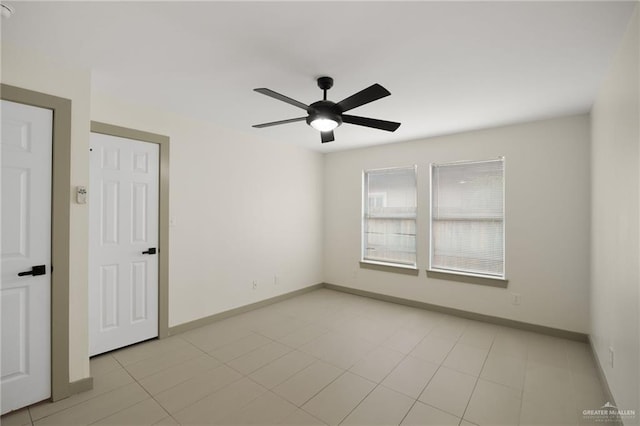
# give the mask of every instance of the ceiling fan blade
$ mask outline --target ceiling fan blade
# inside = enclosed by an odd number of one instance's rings
[[[306,120],[306,117],[298,117],[300,118],[296,118],[283,120],[272,122],[265,123],[256,125],[251,126],[257,128],[261,128],[284,124]]]
[[[337,104],[341,109],[344,112],[390,95],[390,92],[379,84],[373,84],[365,89],[341,101]]]
[[[306,110],[308,109],[308,105],[298,101],[276,92],[266,88],[255,88],[254,91],[271,97],[300,108]]]
[[[396,130],[401,124],[401,123],[382,120],[375,119],[364,117],[348,115],[342,115],[342,119],[344,123],[346,123],[363,126],[375,128],[392,132]]]
[[[321,139],[322,143],[325,143],[330,142],[335,140],[334,138],[334,134],[333,130],[329,130],[331,131],[321,132]]]

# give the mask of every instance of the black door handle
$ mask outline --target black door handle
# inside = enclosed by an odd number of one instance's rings
[[[33,266],[31,270],[19,273],[18,272],[18,276],[26,276],[30,275],[34,276],[45,275],[46,273],[46,266],[44,265],[36,265],[38,266]]]
[[[151,254],[156,254],[156,248],[150,248],[146,251],[143,251],[142,254],[148,254],[153,255]]]

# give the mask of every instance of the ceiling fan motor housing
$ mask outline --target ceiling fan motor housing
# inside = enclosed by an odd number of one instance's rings
[[[328,119],[332,120],[336,122],[338,126],[342,124],[341,110],[339,106],[334,102],[325,100],[321,100],[311,104],[307,110],[308,116],[306,119],[307,124],[311,125],[313,121],[319,118]]]

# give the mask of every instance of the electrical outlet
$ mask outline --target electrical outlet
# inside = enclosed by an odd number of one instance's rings
[[[255,288],[256,290],[258,286],[258,282],[257,280],[253,280],[252,288],[255,290]]]
[[[609,348],[609,359],[610,367],[613,368],[614,368],[614,349],[611,345]]]
[[[512,304],[515,305],[520,305],[521,301],[521,295],[518,293],[511,293],[512,299]]]
[[[279,283],[279,279],[277,275],[274,275],[274,285],[278,285]]]

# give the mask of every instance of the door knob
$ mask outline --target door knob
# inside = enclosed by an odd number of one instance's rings
[[[142,254],[148,254],[153,255],[151,254],[156,254],[156,248],[150,248],[146,251],[143,251]]]
[[[46,266],[44,265],[36,265],[38,266],[33,266],[31,270],[19,273],[18,272],[18,276],[26,276],[30,275],[34,276],[45,275],[46,273]]]

